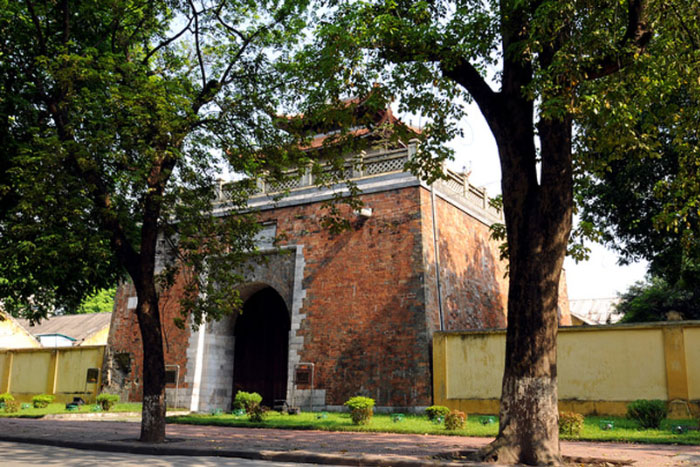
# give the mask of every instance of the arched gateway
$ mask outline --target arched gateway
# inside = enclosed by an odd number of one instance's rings
[[[258,392],[263,398],[263,405],[273,407],[276,401],[283,401],[287,397],[289,333],[290,329],[290,317],[284,300],[271,286],[256,292],[245,301],[242,313],[236,317],[233,333],[235,337],[233,371],[233,396],[237,391]]]

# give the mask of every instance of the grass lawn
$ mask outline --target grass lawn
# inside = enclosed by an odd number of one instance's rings
[[[348,413],[319,413],[303,412],[298,415],[289,415],[270,411],[263,423],[251,423],[245,415],[221,414],[217,415],[203,414],[192,414],[168,417],[168,423],[245,427],[292,429],[308,429],[332,431],[380,432],[491,437],[497,436],[498,423],[482,424],[483,417],[478,415],[469,416],[465,428],[461,430],[449,431],[442,425],[431,422],[425,416],[405,415],[401,421],[394,421],[391,415],[375,414],[369,425],[353,425]],[[562,435],[563,439],[648,443],[700,445],[700,431],[694,430],[679,434],[672,433],[673,426],[680,425],[698,428],[697,420],[665,420],[660,429],[641,429],[636,422],[620,417],[586,417],[582,434],[577,437]],[[604,431],[601,427],[604,421],[613,421],[613,429]]]
[[[8,413],[0,408],[0,417],[31,418],[40,418],[49,414],[76,413],[80,413],[101,412],[101,410],[94,410],[95,404],[85,404],[78,407],[78,410],[68,411],[65,404],[59,403],[51,403],[47,408],[36,408],[32,407],[21,409],[17,412],[12,412]],[[141,403],[117,403],[111,408],[109,412],[141,412]]]

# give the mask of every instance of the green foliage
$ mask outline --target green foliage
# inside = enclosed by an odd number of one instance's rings
[[[268,413],[265,423],[265,428],[335,431],[405,433],[464,436],[493,437],[497,435],[499,427],[497,423],[483,424],[483,415],[468,416],[464,430],[445,431],[444,424],[436,424],[423,416],[407,414],[401,423],[397,423],[392,420],[394,414],[375,414],[372,419],[372,423],[368,425],[354,425],[347,413],[329,412],[326,417],[319,417],[318,412],[303,412],[293,416],[272,411]],[[679,434],[674,433],[673,428],[679,426],[697,426],[696,422],[687,419],[665,420],[659,429],[640,430],[637,422],[621,417],[610,417],[586,416],[581,434],[574,439],[584,440],[668,444],[700,445],[700,431],[691,429]],[[221,426],[250,427],[251,422],[233,414],[214,415],[201,413],[169,417],[169,423]],[[605,429],[605,422],[611,423],[615,429]],[[562,434],[561,439],[571,439],[570,435]]]
[[[447,407],[438,405],[434,405],[426,408],[425,413],[430,421],[434,420],[440,417],[445,417],[451,410]]]
[[[369,424],[373,415],[373,409],[375,402],[372,398],[361,396],[354,396],[345,402],[344,405],[349,408],[352,421],[357,425],[364,425]]]
[[[636,400],[627,405],[627,417],[638,422],[643,428],[659,428],[662,421],[668,416],[668,409],[665,401],[657,400]]]
[[[579,436],[583,429],[584,423],[584,419],[583,415],[578,413],[572,412],[559,412],[559,433],[571,436]]]
[[[451,431],[454,430],[462,429],[464,428],[467,416],[464,412],[457,410],[451,410],[445,417],[444,424],[446,429]]]
[[[114,300],[116,292],[116,287],[112,287],[107,289],[102,289],[96,292],[96,293],[85,298],[81,304],[74,312],[75,314],[98,313],[103,313],[112,312],[114,307]],[[71,314],[70,309],[67,314]]]
[[[262,401],[262,396],[255,392],[250,393],[243,391],[238,391],[234,397],[233,406],[233,410],[243,409],[249,414],[252,412],[253,408],[260,405]]]
[[[263,406],[258,403],[253,403],[250,408],[248,412],[249,420],[254,423],[262,423],[267,415],[268,409],[264,406]]]
[[[20,408],[21,405],[19,401],[11,400],[6,400],[4,403],[4,411],[7,413],[15,413],[19,412]]]
[[[9,393],[4,393],[0,394],[0,403],[4,403],[8,401],[12,401],[15,400],[14,396],[13,396]]]
[[[116,394],[102,393],[96,397],[96,401],[101,407],[105,411],[109,411],[115,404],[119,402],[120,396]]]
[[[700,319],[700,305],[695,291],[684,288],[680,284],[670,285],[664,280],[658,277],[651,277],[643,282],[637,282],[620,296],[621,300],[616,307],[617,312],[623,315],[621,322],[640,322],[663,321],[670,319]],[[698,290],[700,286],[694,284],[693,289]],[[675,312],[676,316],[672,316]]]
[[[52,403],[55,398],[55,396],[47,394],[40,394],[32,397],[32,403],[34,408],[46,408],[51,403]]]

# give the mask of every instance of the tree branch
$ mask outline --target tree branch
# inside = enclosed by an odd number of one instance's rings
[[[192,0],[188,0],[188,4],[190,5],[195,25],[194,31],[195,41],[195,47],[199,66],[201,75],[203,90],[207,88],[207,84],[206,73],[200,47],[199,22],[199,14],[196,10],[196,8]]]
[[[68,43],[70,39],[70,15],[69,0],[63,0],[62,4],[63,16],[63,41],[64,45]]]
[[[647,21],[647,0],[628,0],[628,19],[627,28],[625,34],[618,45],[618,49],[622,50],[630,46],[636,50],[625,53],[621,56],[617,55],[609,55],[602,58],[591,66],[584,70],[584,75],[589,79],[597,79],[609,75],[618,71],[631,62],[635,52],[644,49],[650,40],[653,34]]]
[[[448,68],[443,62],[440,62],[440,68],[444,76],[448,77],[466,89],[473,98],[486,117],[489,118],[486,114],[497,105],[499,94],[493,91],[475,67],[470,63],[460,57],[457,64]]]
[[[162,48],[167,46],[180,37],[189,29],[194,17],[190,17],[189,21],[181,31],[162,42],[149,52],[146,55],[142,61],[143,64],[146,64],[151,57],[158,51]]]
[[[40,23],[35,11],[32,0],[27,0],[27,4],[31,18],[35,28],[37,35],[41,52],[42,52],[42,55],[46,55],[46,44],[45,39],[42,32]]]

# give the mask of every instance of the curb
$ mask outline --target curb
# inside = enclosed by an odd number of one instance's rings
[[[359,455],[343,455],[319,453],[301,450],[289,451],[271,451],[267,450],[255,451],[224,449],[218,449],[214,450],[198,448],[168,446],[167,441],[162,445],[145,444],[140,445],[129,442],[123,442],[117,441],[113,443],[75,441],[38,438],[0,434],[0,441],[37,445],[43,445],[102,452],[115,452],[148,455],[207,456],[283,462],[306,463],[325,465],[418,467],[459,465],[459,463],[442,461],[435,459],[424,459],[408,456],[363,454]],[[460,465],[481,466],[485,466],[490,464],[472,463],[464,463]]]

